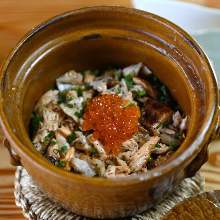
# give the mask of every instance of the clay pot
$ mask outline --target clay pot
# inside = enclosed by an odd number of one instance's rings
[[[216,137],[216,131],[218,127],[218,90],[216,80],[213,71],[205,54],[191,36],[174,24],[158,16],[142,11],[118,7],[95,7],[77,10],[60,15],[38,26],[25,36],[8,58],[2,69],[0,79],[1,87],[0,102],[0,115],[1,125],[8,142],[8,147],[16,164],[21,163],[44,192],[67,208],[78,214],[95,218],[116,218],[130,216],[141,212],[151,207],[169,192],[183,179],[194,175],[195,173],[207,159],[207,147],[209,142]],[[106,67],[111,65],[124,66],[142,62],[151,68],[156,75],[167,85],[171,92],[182,108],[189,116],[188,132],[184,142],[167,163],[145,174],[115,179],[93,178],[66,172],[52,165],[36,151],[31,142],[28,133],[28,125],[31,113],[36,102],[44,92],[53,87],[56,78],[70,69],[81,70]]]

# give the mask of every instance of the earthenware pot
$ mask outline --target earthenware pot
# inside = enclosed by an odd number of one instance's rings
[[[214,74],[207,57],[195,41],[183,30],[167,20],[147,12],[119,7],[95,7],[73,11],[57,16],[35,28],[23,38],[5,62],[1,72],[0,81],[0,115],[1,125],[6,138],[5,144],[9,149],[15,164],[22,164],[28,172],[45,193],[54,200],[59,202],[65,207],[80,215],[96,218],[116,218],[130,216],[141,212],[151,207],[175,187],[183,178],[193,176],[196,172],[207,159],[207,145],[216,135],[218,124],[218,89]],[[28,125],[31,113],[36,102],[43,93],[53,86],[56,78],[67,70],[74,69],[78,71],[88,69],[100,68],[112,65],[123,66],[142,62],[151,68],[156,75],[168,86],[172,94],[189,117],[189,124],[186,139],[173,156],[163,165],[145,174],[114,179],[92,178],[66,172],[52,165],[35,150],[28,135]]]

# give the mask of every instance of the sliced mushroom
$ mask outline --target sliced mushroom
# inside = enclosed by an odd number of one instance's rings
[[[169,122],[171,120],[173,112],[171,108],[170,108],[166,105],[158,102],[158,101],[152,99],[148,99],[142,111],[142,122],[145,127],[151,130],[154,134],[158,134],[157,129],[162,125],[165,123]]]
[[[62,83],[75,85],[80,84],[82,84],[83,80],[83,77],[81,73],[78,73],[73,70],[71,70],[67,72],[63,75],[56,79],[57,84]]]
[[[71,165],[76,173],[77,172],[78,172],[86,176],[95,176],[96,174],[95,172],[87,161],[79,159],[80,158],[73,158],[71,161]]]
[[[155,98],[157,97],[157,93],[156,91],[148,81],[140,78],[138,77],[133,77],[134,84],[135,82],[137,85],[141,85],[145,90],[150,97]]]
[[[152,74],[152,72],[147,66],[143,65],[141,72],[144,74],[142,75],[148,76]]]
[[[187,126],[187,116],[184,118],[183,118],[180,124],[180,126],[179,126],[181,131],[182,131],[186,130]]]
[[[182,119],[181,115],[179,111],[176,111],[173,115],[172,117],[173,121],[173,125],[174,127],[178,127],[180,124]]]
[[[160,131],[160,133],[164,133],[170,135],[175,135],[176,131],[173,130],[169,128],[161,128]]]
[[[176,139],[174,136],[163,133],[160,135],[161,141],[161,142],[167,145],[172,147],[176,147],[180,144],[180,140]]]
[[[137,76],[141,69],[143,65],[142,63],[140,63],[126,67],[122,70],[123,75],[126,76],[130,75],[135,76]]]
[[[160,148],[155,147],[152,151],[153,154],[157,154],[158,155],[167,153],[170,149],[170,147],[164,144],[160,144]]]
[[[150,137],[149,141],[146,142],[131,158],[129,164],[129,166],[133,172],[139,171],[146,165],[148,157],[149,157],[153,148],[158,142],[161,139],[157,136],[152,136],[154,137]]]
[[[94,81],[89,84],[93,87],[93,89],[98,91],[99,92],[106,92],[107,90],[107,83],[103,80],[96,80],[98,81]]]

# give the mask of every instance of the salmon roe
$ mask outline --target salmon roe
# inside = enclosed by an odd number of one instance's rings
[[[84,114],[83,131],[94,130],[93,137],[94,139],[98,139],[104,146],[107,153],[111,153],[115,154],[118,153],[123,142],[131,138],[133,134],[138,131],[138,121],[140,117],[140,111],[138,106],[134,105],[128,105],[129,101],[125,100],[120,97],[116,95],[110,94],[106,94],[95,97],[88,104],[86,110]]]

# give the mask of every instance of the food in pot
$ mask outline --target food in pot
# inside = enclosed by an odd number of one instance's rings
[[[149,68],[140,63],[123,68],[112,68],[102,71],[96,71],[88,70],[81,73],[71,70],[56,79],[56,88],[48,91],[42,96],[36,105],[30,123],[30,133],[33,144],[37,150],[56,166],[68,171],[82,174],[88,176],[97,176],[101,177],[112,178],[145,173],[167,161],[178,148],[185,138],[187,126],[187,118],[171,96],[168,90],[152,72]]]

